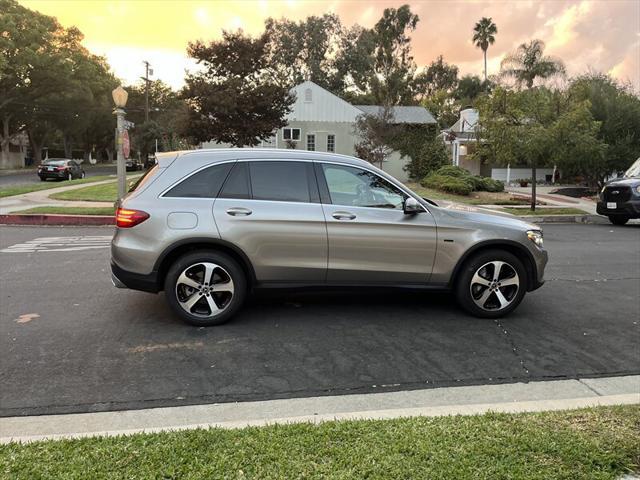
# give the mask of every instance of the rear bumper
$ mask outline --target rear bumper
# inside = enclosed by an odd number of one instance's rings
[[[631,199],[626,202],[622,203],[618,203],[616,209],[607,209],[606,202],[598,201],[596,210],[598,214],[606,216],[623,216],[633,218],[640,218],[640,199]]]
[[[67,172],[62,171],[60,172],[42,172],[37,175],[41,178],[47,178],[62,179],[67,178],[68,174]]]
[[[129,272],[119,267],[114,263],[111,263],[112,277],[112,283],[117,288],[126,288],[148,292],[152,293],[156,293],[160,290],[158,286],[157,273],[153,272],[147,275]]]

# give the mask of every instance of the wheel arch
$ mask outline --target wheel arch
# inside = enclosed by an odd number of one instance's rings
[[[239,264],[246,276],[248,288],[251,288],[256,282],[255,272],[251,263],[247,255],[238,247],[229,242],[219,239],[203,237],[191,238],[175,242],[165,249],[159,257],[154,267],[154,271],[157,272],[157,283],[159,290],[163,289],[165,277],[170,267],[176,259],[192,251],[199,250],[212,250],[224,253],[231,257]]]
[[[537,267],[532,254],[523,246],[517,242],[505,239],[498,240],[487,240],[474,245],[467,250],[458,261],[454,269],[449,282],[449,288],[453,288],[462,270],[463,265],[473,256],[483,251],[490,250],[501,249],[515,255],[524,265],[527,275],[527,291],[531,291],[537,283]]]

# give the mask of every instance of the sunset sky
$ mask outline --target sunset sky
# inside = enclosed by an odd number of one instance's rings
[[[309,15],[335,11],[346,26],[357,23],[370,28],[379,19],[384,8],[408,4],[421,18],[412,40],[415,59],[419,66],[427,65],[441,53],[446,61],[458,65],[462,74],[470,73],[482,75],[482,53],[473,46],[471,39],[474,23],[483,16],[492,17],[498,28],[497,42],[488,50],[489,74],[497,73],[502,56],[522,42],[538,37],[547,43],[547,53],[564,59],[571,76],[591,69],[608,72],[619,79],[632,82],[636,91],[640,91],[640,0],[609,0],[415,1],[401,2],[370,0],[363,1],[257,0],[214,1],[126,0],[20,0],[24,6],[56,17],[65,26],[76,25],[85,35],[84,45],[94,53],[106,56],[116,75],[126,83],[134,82],[144,73],[142,61],[149,60],[155,71],[154,78],[160,79],[177,88],[182,85],[185,69],[194,67],[185,52],[187,43],[196,39],[219,39],[222,29],[232,30],[240,28],[253,35],[263,30],[263,21],[268,17],[301,19]]]

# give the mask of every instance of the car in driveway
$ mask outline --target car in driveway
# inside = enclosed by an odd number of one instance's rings
[[[126,171],[139,171],[143,169],[144,168],[143,163],[135,159],[128,159],[125,161],[125,165]]]
[[[622,177],[606,183],[600,193],[599,200],[597,204],[597,213],[608,217],[611,223],[618,225],[624,225],[631,219],[640,218],[640,158],[638,158]]]
[[[117,205],[115,233],[111,245],[112,280],[115,286],[156,293],[162,290],[171,309],[186,322],[200,326],[220,324],[232,318],[252,290],[265,288],[320,287],[403,288],[452,291],[465,311],[482,318],[498,318],[514,310],[526,293],[542,286],[547,259],[541,228],[509,215],[454,205],[444,208],[420,197],[394,178],[364,160],[330,153],[270,149],[219,149],[158,154],[158,161]]]
[[[52,158],[43,162],[38,167],[37,173],[41,181],[46,181],[47,179],[66,180],[85,178],[85,173],[80,164],[73,160],[60,158]]]

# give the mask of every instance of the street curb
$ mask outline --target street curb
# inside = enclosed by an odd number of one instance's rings
[[[0,224],[9,225],[25,225],[38,226],[45,225],[68,226],[92,226],[115,225],[115,216],[89,215],[74,215],[52,214],[5,214],[0,216]]]
[[[537,215],[517,216],[517,218],[530,223],[581,223],[586,224],[601,223],[606,223],[605,218],[598,215],[591,215],[588,214],[584,215]]]
[[[555,380],[524,383],[451,387],[421,390],[272,400],[153,408],[148,409],[0,418],[0,444],[15,442],[29,442],[47,439],[78,438],[94,436],[109,436],[215,427],[229,429],[278,424],[305,423],[317,423],[338,420],[387,419],[422,416],[431,417],[458,415],[477,415],[491,412],[518,413],[575,409],[601,406],[640,404],[640,376],[605,377],[589,379]]]

